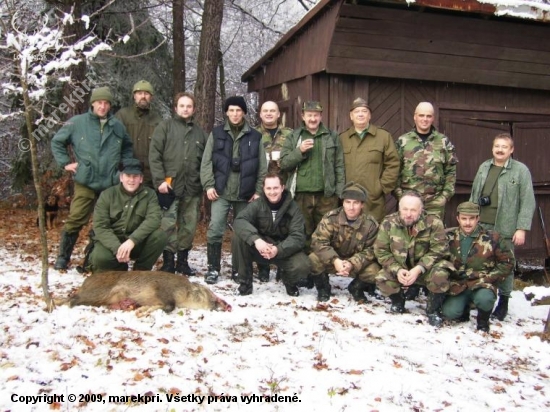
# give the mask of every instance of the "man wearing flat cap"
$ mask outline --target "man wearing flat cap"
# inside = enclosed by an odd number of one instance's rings
[[[470,315],[470,302],[477,307],[477,330],[489,332],[489,319],[496,300],[498,283],[504,280],[515,264],[514,255],[507,241],[496,232],[484,229],[479,223],[480,209],[479,205],[471,202],[462,202],[457,209],[457,219],[459,227],[447,233],[451,256],[451,260],[456,270],[451,273],[449,295],[444,302],[442,311],[445,318],[469,321]]]
[[[318,301],[326,301],[330,299],[331,287],[329,281],[329,273],[352,278],[348,286],[348,290],[356,302],[363,302],[367,300],[364,292],[374,295],[375,279],[381,267],[375,260],[373,245],[378,232],[378,224],[373,217],[365,214],[363,210],[368,198],[366,189],[357,183],[349,182],[344,186],[342,194],[343,206],[328,212],[322,219],[312,236],[310,259],[312,263],[312,277],[318,292]]]
[[[145,80],[140,80],[133,85],[132,94],[133,104],[120,109],[115,115],[124,125],[133,143],[134,156],[144,164],[143,184],[152,187],[152,180],[148,157],[150,144],[155,127],[162,121],[161,116],[150,107],[154,96],[154,89],[152,84]]]
[[[234,218],[251,202],[259,197],[263,191],[263,180],[267,172],[267,162],[261,133],[251,127],[245,118],[247,111],[246,102],[242,96],[232,96],[225,100],[223,108],[227,118],[223,125],[215,127],[208,138],[202,159],[200,176],[203,189],[211,202],[211,218],[207,233],[207,250],[208,270],[205,277],[206,283],[213,284],[217,282],[221,266],[221,259],[222,239],[226,228],[229,209],[233,208]]]
[[[368,196],[364,210],[365,214],[373,216],[379,223],[386,214],[385,199],[395,189],[399,173],[400,162],[393,138],[389,132],[384,129],[370,123],[371,117],[371,109],[363,98],[356,98],[350,108],[350,118],[353,124],[350,128],[339,135],[343,150],[345,166],[346,182],[353,181],[360,184],[367,189]]]
[[[112,270],[117,271],[127,271],[129,260],[135,260],[133,270],[150,271],[161,253],[167,241],[167,237],[164,231],[160,229],[161,213],[156,194],[152,188],[142,185],[143,179],[143,168],[141,162],[137,159],[128,159],[123,162],[120,177],[120,184],[103,191],[99,197],[94,211],[93,222],[94,235],[93,240],[93,248],[90,255],[91,272],[94,273]]]
[[[74,246],[78,238],[81,228],[87,224],[92,213],[95,202],[102,191],[118,183],[119,179],[118,164],[124,159],[129,159],[133,157],[132,143],[123,124],[115,117],[110,114],[110,110],[113,98],[108,87],[100,87],[93,90],[90,99],[91,107],[87,113],[72,117],[54,136],[51,143],[52,153],[57,163],[67,171],[74,175],[74,192],[69,214],[62,231],[58,254],[54,267],[56,269],[67,269]],[[69,145],[72,149],[72,157],[69,150]]]
[[[293,132],[285,141],[281,152],[281,171],[291,174],[286,186],[293,195],[305,218],[307,245],[310,243],[312,234],[322,218],[324,214],[338,207],[338,198],[341,194],[345,182],[344,161],[341,143],[336,132],[329,130],[322,122],[322,113],[323,109],[320,103],[315,101],[308,101],[303,103],[302,112],[303,124]]]

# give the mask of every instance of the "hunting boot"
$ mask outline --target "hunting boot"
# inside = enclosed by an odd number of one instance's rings
[[[189,249],[179,250],[177,253],[177,263],[175,269],[176,272],[187,276],[196,276],[196,270],[190,267],[188,263],[188,259]]]
[[[401,314],[405,312],[405,297],[402,289],[399,292],[391,295],[389,297],[391,301],[390,312],[392,313]]]
[[[263,283],[269,282],[270,278],[270,265],[268,264],[258,264],[258,279]]]
[[[239,295],[243,296],[253,294],[253,285],[252,264],[245,264],[244,274],[238,274],[238,281],[239,285],[238,290]]]
[[[207,243],[207,252],[208,270],[205,276],[205,282],[208,284],[213,284],[217,283],[221,266],[221,255],[222,243]]]
[[[299,296],[299,290],[297,285],[283,282],[286,290],[287,295],[292,296]]]
[[[175,256],[173,252],[167,250],[163,250],[163,264],[160,270],[164,272],[175,273],[175,269],[174,260]]]
[[[405,298],[405,300],[414,300],[418,297],[420,293],[421,287],[420,285],[416,285],[412,284],[414,285],[409,286],[404,294]]]
[[[440,311],[444,301],[446,294],[442,293],[429,293],[427,305],[426,309],[426,313],[428,317],[429,324],[436,327],[440,327],[443,323],[443,319]]]
[[[61,239],[59,249],[58,256],[54,265],[54,269],[58,270],[62,270],[67,269],[73,250],[79,235],[79,232],[69,233],[62,231],[61,235]]]
[[[508,306],[509,296],[504,296],[500,295],[499,298],[497,305],[491,316],[492,317],[498,319],[499,321],[503,321],[507,315],[508,311]]]
[[[312,275],[313,281],[318,293],[318,302],[325,302],[329,300],[331,295],[331,286],[329,280],[329,276],[327,273],[323,273],[319,275]]]
[[[477,330],[480,330],[484,332],[489,332],[490,328],[489,324],[489,320],[491,315],[491,311],[483,311],[478,308],[477,321]]]
[[[277,267],[276,275],[275,279],[277,282],[281,280],[282,278],[283,270],[279,267]]]
[[[308,274],[308,276],[304,278],[301,278],[297,284],[298,287],[304,287],[308,289],[312,289],[314,286],[314,280],[313,282],[314,275],[310,274]]]
[[[369,295],[373,297],[377,300],[384,300],[385,298],[376,287],[376,286],[377,285],[373,284],[366,283],[365,286],[366,284],[365,292]]]
[[[462,315],[455,320],[459,323],[464,322],[469,322],[470,318],[470,313],[471,307],[470,309],[470,304],[467,304],[464,308]]]
[[[369,301],[368,300],[364,293],[367,288],[368,284],[362,281],[355,277],[348,285],[347,289],[355,301],[360,303]]]

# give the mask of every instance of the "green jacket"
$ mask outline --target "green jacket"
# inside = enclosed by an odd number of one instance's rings
[[[116,255],[118,249],[123,242],[130,238],[137,245],[144,241],[148,236],[160,227],[161,217],[161,211],[155,191],[148,187],[141,186],[133,196],[128,194],[121,183],[102,192],[98,199],[94,211],[93,220],[94,240],[99,242]]]
[[[516,230],[530,230],[533,216],[536,206],[535,198],[531,176],[529,169],[522,163],[511,158],[506,162],[498,179],[498,206],[494,230],[507,238],[512,238]],[[474,179],[470,199],[471,202],[478,203],[493,160],[490,159],[481,164]]]
[[[472,234],[475,238],[468,252],[466,260],[463,261],[461,252],[460,231],[459,227],[447,233],[452,262],[455,268],[451,273],[450,279],[450,294],[456,295],[467,289],[487,288],[492,290],[497,293],[496,284],[505,279],[507,275],[511,272],[515,263],[513,251],[509,247],[507,241],[496,232],[484,230],[479,224]]]
[[[202,194],[202,187],[200,179],[200,167],[206,143],[207,135],[192,119],[186,122],[182,117],[175,114],[174,118],[162,121],[156,128],[153,134],[149,155],[149,161],[153,178],[153,186],[156,190],[168,177],[172,177],[172,187],[177,197],[181,197],[185,195],[196,196]]]
[[[341,143],[336,132],[329,130],[321,122],[317,134],[321,134],[322,141],[323,165],[324,197],[330,197],[334,195],[340,196],[345,182],[344,158]],[[302,123],[302,126],[294,130],[290,136],[285,140],[281,154],[281,161],[280,165],[283,172],[292,173],[286,184],[289,185],[293,175],[300,172],[300,163],[307,159],[308,153],[301,153],[298,147],[302,132],[306,129]]]
[[[383,129],[371,124],[362,141],[353,126],[339,135],[342,144],[345,164],[346,182],[354,181],[367,189],[368,195],[364,213],[372,215],[379,223],[386,214],[385,201],[385,196],[390,193],[396,188],[397,180],[399,175],[400,161],[393,139],[390,133]]]
[[[144,183],[149,186],[152,182],[152,179],[149,164],[149,149],[154,129],[162,120],[161,116],[152,110],[143,110],[134,105],[120,109],[115,115],[124,125],[133,143],[134,156],[144,164]]]
[[[254,241],[260,238],[277,246],[278,251],[277,258],[282,259],[287,258],[303,250],[306,239],[304,218],[298,206],[292,198],[289,192],[285,190],[286,198],[276,215],[275,221],[264,193],[259,198],[251,203],[242,211],[239,214],[235,220],[234,227],[235,234],[238,236],[250,246],[254,246]]]
[[[71,146],[78,166],[73,180],[95,191],[99,192],[120,182],[118,168],[122,159],[128,159],[133,157],[132,143],[123,124],[110,113],[102,130],[99,117],[90,110],[86,113],[72,117],[54,136],[51,143],[52,153],[59,166],[63,168],[74,161],[69,156],[68,146]]]
[[[431,133],[425,142],[419,137],[415,129],[399,137],[396,142],[396,146],[400,159],[400,172],[395,193],[399,199],[405,190],[414,190],[420,194],[425,205],[434,201],[443,204],[451,198],[455,192],[457,158],[454,146],[447,137],[432,127]]]
[[[352,274],[357,274],[361,272],[375,261],[373,247],[378,231],[378,224],[372,217],[361,214],[357,220],[350,224],[347,219],[344,211],[341,207],[327,213],[320,222],[312,236],[311,247],[312,252],[324,263],[331,263],[337,258],[348,260],[353,266]]]

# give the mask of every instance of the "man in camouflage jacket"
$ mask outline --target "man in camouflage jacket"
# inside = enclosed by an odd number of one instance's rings
[[[376,279],[377,286],[384,296],[389,296],[392,302],[391,313],[405,313],[405,302],[404,289],[416,284],[427,287],[429,291],[428,303],[426,311],[431,325],[440,326],[442,322],[440,311],[445,295],[449,288],[449,271],[455,269],[449,261],[449,250],[445,232],[443,222],[434,215],[427,215],[423,213],[422,200],[416,192],[405,192],[399,203],[399,211],[388,216],[382,221],[374,247],[375,256],[382,267]]]
[[[380,267],[375,260],[373,246],[378,230],[378,224],[372,216],[364,215],[363,210],[368,197],[365,187],[350,181],[344,188],[341,197],[343,201],[343,206],[327,213],[320,222],[312,236],[312,252],[309,256],[312,263],[312,277],[317,288],[319,301],[327,301],[330,297],[330,285],[327,272],[353,278],[347,288],[356,302],[366,302],[365,290],[374,295],[374,283]]]
[[[400,158],[401,166],[395,194],[399,200],[405,191],[413,190],[419,193],[424,203],[424,209],[426,213],[435,215],[443,220],[446,202],[454,195],[455,190],[457,158],[454,147],[448,137],[437,131],[433,125],[434,117],[434,109],[430,103],[422,102],[417,106],[414,116],[415,128],[409,132],[399,137],[396,143],[396,147]]]
[[[477,309],[477,329],[489,332],[489,320],[496,298],[497,289],[496,285],[505,278],[512,269],[515,262],[513,253],[505,239],[496,232],[485,230],[479,223],[480,208],[477,204],[470,202],[464,202],[457,207],[457,219],[459,227],[447,234],[452,261],[456,270],[451,273],[449,294],[444,303],[442,311],[444,316],[449,319],[456,319],[469,320],[470,302],[473,302]]]

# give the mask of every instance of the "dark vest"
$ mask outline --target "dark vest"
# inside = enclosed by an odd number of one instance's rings
[[[240,180],[239,199],[248,200],[255,193],[257,177],[259,166],[259,147],[262,137],[261,133],[251,128],[249,131],[245,132],[239,141],[240,165]],[[224,130],[224,126],[219,126],[212,130],[214,140],[212,158],[214,172],[215,188],[218,194],[222,194],[226,186],[228,178],[231,172],[231,163],[233,156],[233,140],[228,131]]]

